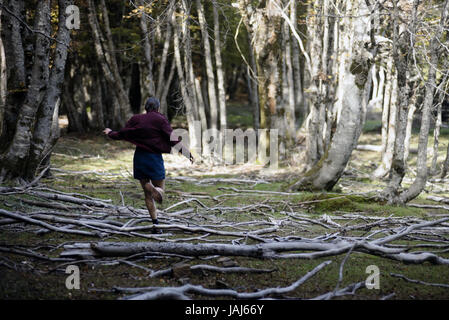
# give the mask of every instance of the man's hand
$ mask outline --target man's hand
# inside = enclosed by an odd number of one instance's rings
[[[189,159],[192,164],[194,164],[194,160],[195,162],[194,158],[190,152],[190,154]]]
[[[108,135],[112,130],[109,128],[105,128],[107,129],[104,129],[103,133],[106,135]]]

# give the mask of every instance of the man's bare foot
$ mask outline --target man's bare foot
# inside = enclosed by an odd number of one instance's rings
[[[150,193],[152,197],[157,203],[161,204],[163,201],[164,191],[162,188],[156,187],[153,185],[151,181],[149,181],[149,182],[145,184],[145,190]]]

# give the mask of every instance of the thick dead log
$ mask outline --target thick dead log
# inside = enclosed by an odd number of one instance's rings
[[[329,243],[322,241],[303,241],[281,242],[265,243],[254,245],[205,244],[175,243],[153,243],[149,242],[119,243],[108,242],[86,243],[77,243],[63,247],[67,250],[61,253],[61,257],[93,256],[112,257],[120,257],[129,256],[141,253],[161,253],[176,254],[186,256],[202,256],[211,255],[240,256],[256,258],[268,258],[313,259],[339,255],[352,250],[383,257],[408,263],[419,264],[427,261],[436,264],[449,264],[449,259],[443,258],[431,253],[426,252],[414,253],[405,253],[403,248],[389,248],[375,243],[378,242],[384,243],[395,240],[409,233],[416,228],[409,229],[397,235],[370,242],[362,241],[351,242],[342,240]],[[287,251],[314,251],[308,252],[280,254]],[[448,218],[442,220],[446,221]]]

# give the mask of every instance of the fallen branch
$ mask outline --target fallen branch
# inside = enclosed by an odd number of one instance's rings
[[[239,299],[259,299],[264,298],[270,295],[279,295],[291,292],[295,290],[325,267],[333,261],[325,261],[319,265],[288,287],[280,288],[269,288],[250,293],[245,293],[247,292],[240,293],[234,290],[228,289],[209,289],[201,286],[188,284],[183,286],[174,288],[172,287],[158,287],[136,288],[113,288],[119,292],[144,292],[138,294],[125,297],[124,300],[151,300],[165,298],[187,299],[189,298],[185,295],[189,293],[210,296],[224,296]]]
[[[391,276],[399,278],[404,280],[408,282],[425,285],[430,286],[438,287],[449,288],[449,284],[431,283],[426,282],[418,280],[410,279],[405,276],[401,274],[390,273]]]

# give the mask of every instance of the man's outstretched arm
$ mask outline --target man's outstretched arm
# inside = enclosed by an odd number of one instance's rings
[[[118,131],[114,131],[109,128],[105,128],[103,132],[106,135],[112,139],[116,140],[120,140],[125,139],[135,130],[135,125],[136,123],[133,116],[126,124],[124,128],[123,128]]]

